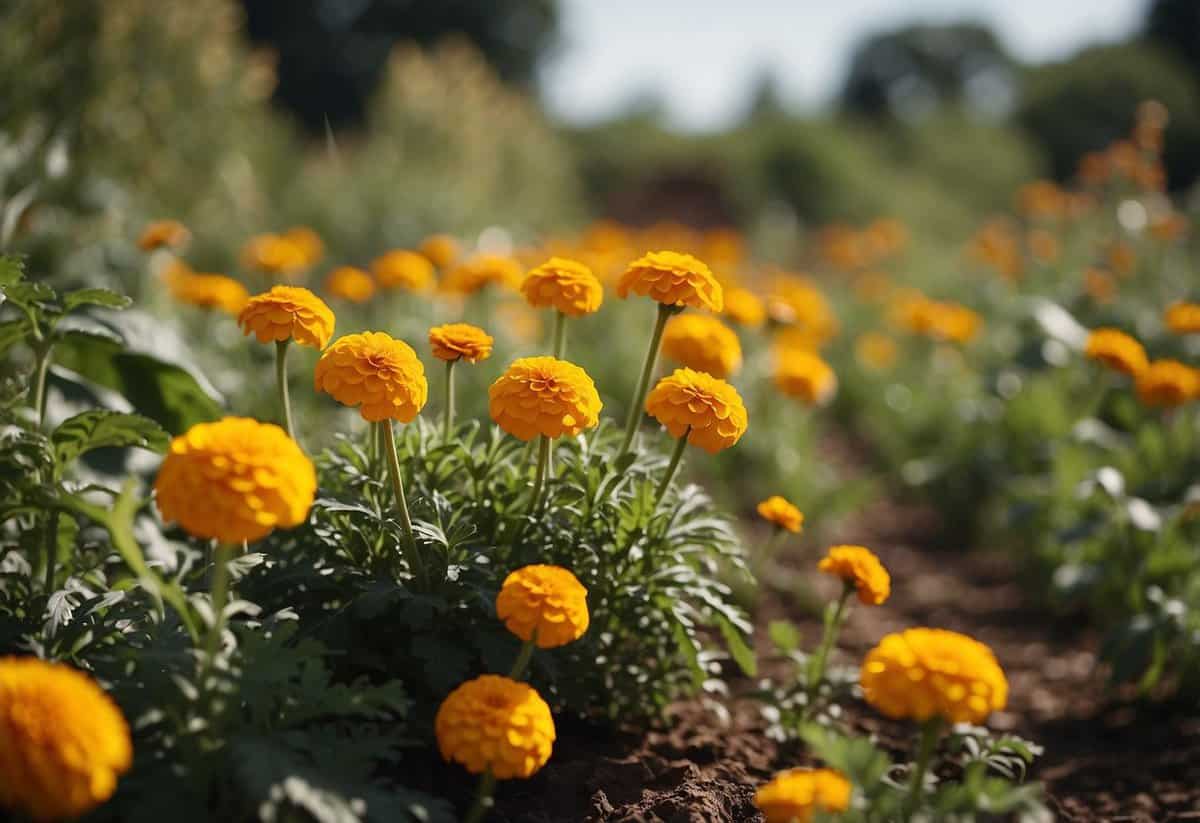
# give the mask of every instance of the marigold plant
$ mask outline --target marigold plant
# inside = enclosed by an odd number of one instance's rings
[[[191,272],[172,269],[167,278],[167,285],[172,297],[180,302],[206,309],[215,309],[237,317],[251,298],[243,283],[223,275]]]
[[[373,260],[370,265],[370,269],[381,287],[388,289],[399,288],[415,292],[426,291],[433,287],[435,278],[434,267],[427,257],[416,252],[402,249],[396,249],[387,252]]]
[[[1137,373],[1135,387],[1138,398],[1142,404],[1151,407],[1173,408],[1187,403],[1200,396],[1200,371],[1176,360],[1163,359],[1151,362]]]
[[[324,284],[324,289],[329,295],[356,303],[366,303],[376,292],[376,283],[369,273],[359,268],[352,266],[341,266],[334,269],[327,277]]]
[[[459,763],[471,774],[491,773],[497,779],[528,778],[537,772],[551,756],[556,733],[549,706],[531,686],[501,676],[486,674],[457,686],[442,702],[435,719],[435,731],[439,750],[445,760]]]
[[[732,322],[748,328],[759,328],[766,320],[766,307],[764,301],[750,290],[739,287],[733,287],[724,289],[724,315]]]
[[[162,248],[178,248],[187,244],[191,237],[191,233],[184,224],[177,220],[166,219],[151,222],[145,227],[138,240],[138,247],[144,251],[151,251]]]
[[[800,533],[804,520],[804,515],[797,507],[781,496],[775,495],[760,502],[757,506],[756,511],[762,518],[776,527],[794,533]]]
[[[662,352],[665,357],[691,369],[704,372],[718,378],[725,379],[738,371],[742,363],[742,350],[736,333],[713,315],[687,314],[671,318],[665,328],[662,341]]]
[[[458,242],[453,236],[442,233],[427,236],[418,247],[418,251],[439,269],[445,269],[456,261],[460,250]]]
[[[587,602],[587,590],[570,570],[552,565],[530,565],[510,573],[504,581],[496,600],[497,615],[511,632],[525,642],[535,642],[538,648],[546,649],[555,648],[577,640],[588,630],[589,612]]]
[[[489,286],[495,286],[501,289],[515,291],[520,288],[523,278],[523,269],[517,261],[505,255],[486,253],[477,255],[456,265],[448,271],[441,284],[442,289],[445,293],[466,296],[474,294]]]
[[[807,405],[823,405],[833,397],[837,390],[837,378],[832,368],[816,353],[796,348],[776,348],[776,361],[773,379],[776,386],[783,394],[800,400]]]
[[[769,782],[756,791],[754,801],[756,806],[762,813],[767,823],[809,823],[817,812],[843,812],[849,808],[852,788],[850,782],[839,772],[829,769],[808,769],[798,768],[779,773]]]
[[[600,282],[586,265],[577,261],[559,257],[553,257],[528,273],[521,285],[521,292],[530,305],[536,308],[552,308],[566,316],[577,317],[596,312],[600,308],[603,298],[603,288]]]
[[[487,359],[492,353],[494,338],[478,327],[464,323],[455,323],[437,326],[429,329],[429,341],[434,357],[445,362],[464,360],[470,363],[474,363]]]
[[[890,594],[890,575],[874,553],[865,547],[853,545],[840,545],[829,548],[826,557],[819,562],[818,569],[822,572],[840,578],[848,586],[852,586],[857,590],[859,601],[867,605],[879,605],[885,602]]]
[[[249,269],[273,276],[291,277],[307,268],[312,262],[304,248],[286,236],[275,234],[261,234],[253,237],[243,246],[240,257],[242,265]]]
[[[1085,347],[1085,355],[1089,358],[1097,361],[1112,370],[1135,376],[1146,368],[1148,360],[1145,350],[1137,340],[1122,331],[1111,328],[1098,328],[1089,334]]]
[[[619,297],[627,298],[630,293],[647,296],[662,304],[672,306],[686,306],[720,313],[724,306],[723,289],[706,264],[691,255],[670,251],[650,252],[632,262],[617,283],[616,292]]]
[[[741,397],[731,384],[705,373],[682,367],[661,380],[647,396],[646,411],[667,429],[673,438],[686,437],[687,442],[713,454],[736,444],[748,427],[748,416]]]
[[[1167,309],[1164,315],[1164,321],[1168,329],[1173,333],[1178,335],[1193,334],[1200,334],[1200,304],[1191,302],[1180,301],[1173,304]]]
[[[372,422],[395,420],[405,423],[411,422],[425,405],[429,393],[423,365],[413,349],[406,343],[381,332],[366,332],[341,337],[326,349],[316,364],[314,382],[316,390],[330,395],[341,404],[358,408],[363,419]]]
[[[239,315],[237,321],[247,335],[253,333],[260,343],[294,341],[301,345],[323,349],[333,334],[335,323],[334,312],[319,298],[306,288],[283,285],[276,285],[267,292],[251,297]]]
[[[489,411],[492,419],[506,432],[526,442],[540,435],[550,438],[573,435],[597,425],[602,404],[594,383],[583,369],[569,362],[550,357],[532,357],[515,360],[489,388]]]

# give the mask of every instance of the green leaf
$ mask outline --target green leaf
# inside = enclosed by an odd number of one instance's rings
[[[104,410],[90,410],[74,416],[60,424],[52,435],[56,459],[60,468],[87,452],[101,447],[139,447],[162,453],[168,444],[168,435],[155,421],[140,415]]]
[[[19,317],[0,323],[0,357],[15,345],[21,342],[29,335],[30,329],[29,322],[26,317]]]
[[[4,286],[4,295],[9,302],[26,310],[40,308],[44,304],[52,302],[56,296],[55,291],[44,283],[22,280],[11,284]]]
[[[800,633],[791,622],[780,620],[769,622],[768,629],[768,636],[777,649],[786,654],[794,651],[800,647],[801,639]]]
[[[128,297],[106,288],[85,288],[66,293],[63,297],[63,306],[66,313],[86,305],[91,305],[114,309],[124,309],[131,305],[132,300]]]
[[[717,625],[725,641],[731,656],[745,675],[752,677],[757,675],[757,661],[753,649],[747,644],[741,631],[722,615],[717,617]]]
[[[0,255],[0,289],[6,290],[24,279],[24,263],[22,259],[16,257]]]

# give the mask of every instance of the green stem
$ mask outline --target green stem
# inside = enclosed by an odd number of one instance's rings
[[[464,819],[464,823],[481,823],[493,806],[492,795],[496,785],[496,778],[489,767],[481,777],[479,782],[474,805]]]
[[[284,429],[288,436],[295,439],[295,432],[291,410],[287,374],[287,356],[289,348],[290,339],[276,342],[276,375],[279,398],[282,409]]]
[[[44,348],[39,348],[36,353],[36,368],[34,394],[32,400],[39,429],[44,425],[46,409],[47,379],[53,346],[45,343]]]
[[[523,675],[530,664],[536,643],[536,627],[529,640],[524,643],[511,671],[507,677],[512,680],[519,680]]]
[[[941,717],[933,716],[923,724],[919,741],[917,758],[910,781],[908,798],[905,803],[903,821],[909,821],[920,806],[924,791],[924,779],[941,734],[942,722]]]
[[[224,626],[224,612],[228,598],[229,574],[229,562],[233,555],[234,546],[224,543],[218,543],[214,555],[214,564],[211,588],[211,601],[213,612],[213,622],[210,628],[206,643],[204,669],[205,679],[214,667]]]
[[[449,443],[453,429],[455,399],[454,370],[457,360],[451,360],[446,362],[445,389],[445,398],[443,414],[443,441]]]
[[[540,435],[539,440],[537,464],[533,491],[530,504],[530,513],[536,515],[540,508],[542,499],[544,493],[549,466],[551,439],[545,435]]]
[[[684,452],[687,445],[687,441],[692,426],[688,426],[681,437],[677,441],[665,474],[660,482],[655,495],[655,508],[657,509],[677,472]]]
[[[808,678],[809,706],[813,705],[817,689],[824,677],[829,653],[833,646],[846,615],[845,611],[850,596],[855,590],[853,584],[845,584],[841,595],[832,613],[826,620],[821,644],[809,667]]]
[[[385,420],[378,423],[380,434],[387,458],[395,499],[404,537],[404,553],[414,575],[419,577],[423,572],[423,566],[418,557],[415,537],[407,505],[400,466],[391,421]]]
[[[55,577],[58,548],[57,536],[58,532],[59,514],[58,510],[51,510],[47,514],[44,548],[45,552],[45,564],[44,589],[48,598],[55,589]]]
[[[676,307],[660,303],[656,322],[648,348],[637,388],[629,409],[624,437],[618,456],[618,460],[630,451],[643,411],[643,406],[657,359],[663,333],[667,320],[677,311]]]
[[[566,337],[566,315],[560,311],[555,311],[553,338],[553,354],[555,358],[562,359],[565,353]]]

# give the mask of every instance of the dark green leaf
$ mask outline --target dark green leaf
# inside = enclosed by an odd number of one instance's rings
[[[165,431],[154,421],[140,415],[103,410],[90,410],[70,418],[59,425],[52,435],[56,458],[60,468],[90,450],[105,447],[140,447],[161,453],[167,447],[168,437]]]
[[[24,279],[24,263],[20,258],[0,255],[0,289],[6,290],[10,287]]]
[[[123,309],[131,305],[131,299],[114,291],[103,288],[85,288],[66,293],[63,298],[64,311],[70,312],[77,308],[87,305],[99,306],[114,309]]]

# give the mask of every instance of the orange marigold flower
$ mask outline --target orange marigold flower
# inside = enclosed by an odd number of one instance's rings
[[[806,347],[817,348],[837,335],[839,328],[838,320],[831,306],[820,290],[804,277],[785,274],[775,277],[771,282],[767,302],[769,315],[777,322],[791,327],[807,341]]]
[[[1086,343],[1085,355],[1089,358],[1100,362],[1110,369],[1134,376],[1146,368],[1148,360],[1144,348],[1137,340],[1122,331],[1111,328],[1099,328],[1090,333]]]
[[[370,267],[380,285],[385,288],[401,288],[416,292],[425,291],[433,287],[435,274],[433,265],[425,256],[409,250],[397,249],[388,252],[373,260]]]
[[[316,492],[316,475],[311,461],[281,427],[246,418],[229,417],[216,422],[198,424],[174,438],[160,468],[155,484],[157,506],[164,520],[176,522],[191,535],[233,544],[260,539],[276,528],[291,528],[305,521]]]
[[[755,804],[762,813],[767,823],[809,823],[817,812],[843,812],[849,808],[852,787],[849,781],[839,772],[829,769],[807,769],[799,768],[780,772],[768,783],[759,788],[755,795]]]
[[[572,436],[597,425],[602,404],[594,383],[584,370],[575,364],[552,357],[544,356],[517,359],[489,388],[489,411],[492,418],[504,431],[526,442],[539,435],[555,438],[565,435]]]
[[[831,399],[837,390],[837,378],[832,368],[816,353],[798,348],[785,348],[777,351],[774,378],[775,385],[783,394],[800,400],[807,405],[823,405]]]
[[[528,273],[521,286],[521,292],[530,305],[536,308],[552,308],[568,316],[577,317],[598,311],[603,299],[603,286],[588,267],[582,263],[560,257],[554,257]]]
[[[363,419],[372,422],[395,420],[405,423],[411,422],[427,402],[428,388],[423,365],[412,348],[406,343],[381,332],[366,332],[342,336],[325,350],[316,365],[314,376],[315,387],[318,392],[325,392],[344,405],[358,408]]]
[[[435,719],[435,732],[440,752],[445,760],[457,762],[474,775],[489,771],[498,779],[529,778],[549,760],[556,737],[554,722],[548,705],[531,686],[502,676],[485,674],[460,685],[449,694],[440,706]]]
[[[1151,362],[1136,374],[1136,392],[1139,399],[1145,406],[1172,408],[1186,403],[1200,396],[1200,371],[1176,360],[1164,359]]]
[[[1164,321],[1171,332],[1178,335],[1191,334],[1200,334],[1200,304],[1180,301],[1173,304],[1165,312]]]
[[[616,288],[618,296],[624,300],[631,292],[650,297],[661,304],[675,306],[687,306],[721,312],[724,306],[723,289],[707,265],[691,255],[670,251],[650,252],[633,262],[619,279]]]
[[[455,238],[447,234],[439,233],[428,236],[423,240],[418,248],[419,252],[440,269],[444,269],[451,265],[457,258],[459,253],[459,246]]]
[[[522,267],[518,261],[507,256],[496,254],[480,254],[454,267],[448,272],[442,283],[442,289],[450,294],[471,295],[491,285],[510,290],[519,290],[523,279]]]
[[[301,226],[290,228],[282,237],[298,249],[303,259],[303,267],[309,267],[319,261],[324,256],[324,243],[318,234],[311,227]]]
[[[185,245],[191,238],[190,232],[184,224],[176,220],[167,219],[154,221],[147,225],[138,239],[138,246],[144,251],[151,251],[161,248],[175,248]]]
[[[543,649],[555,648],[577,640],[588,630],[589,614],[587,603],[587,590],[570,570],[554,565],[530,565],[510,573],[504,581],[496,600],[497,615],[505,624],[509,631],[525,642],[530,642],[536,630],[536,645]]]
[[[707,373],[681,368],[659,381],[647,397],[645,408],[647,412],[666,428],[672,437],[679,438],[687,433],[687,442],[712,454],[735,445],[748,428],[748,415],[741,397],[732,385]]]
[[[268,291],[250,298],[238,317],[238,322],[246,334],[254,333],[260,343],[294,340],[298,344],[323,349],[334,332],[335,316],[331,309],[317,296],[305,288],[281,285],[277,285]]]
[[[199,273],[187,271],[173,271],[166,277],[168,287],[173,297],[180,302],[206,309],[218,309],[236,317],[245,307],[249,299],[249,294],[246,288],[238,281],[223,275]]]
[[[885,371],[894,366],[898,358],[898,347],[894,338],[879,332],[868,332],[859,336],[855,342],[855,353],[857,361],[867,368],[876,371]]]
[[[733,322],[749,328],[756,328],[762,326],[766,319],[767,311],[763,300],[747,289],[738,287],[724,289],[724,314]]]
[[[865,547],[852,545],[842,545],[829,548],[826,556],[818,564],[819,571],[841,578],[845,583],[856,587],[860,602],[869,605],[879,605],[886,601],[890,594],[890,575],[874,553]]]
[[[325,291],[332,296],[344,299],[356,303],[363,303],[367,301],[374,295],[376,288],[375,282],[369,273],[359,268],[351,266],[341,266],[334,269],[325,280]]]
[[[428,338],[435,358],[448,362],[463,360],[474,363],[487,359],[492,353],[494,339],[483,330],[473,325],[462,323],[439,325],[430,329]]]
[[[128,725],[115,703],[89,676],[66,665],[44,661],[31,657],[0,657],[0,807],[35,820],[53,821],[78,818],[108,800],[115,791],[118,777],[131,767],[133,750]]]
[[[661,342],[662,352],[664,356],[689,368],[708,373],[715,377],[724,379],[737,372],[742,364],[742,350],[736,333],[713,315],[687,314],[672,317],[666,325]]]
[[[800,533],[804,520],[804,515],[798,508],[781,496],[776,495],[768,498],[757,505],[757,512],[764,519],[777,527],[795,533]]]
[[[274,234],[262,234],[251,238],[242,248],[241,257],[242,264],[246,267],[270,275],[281,275],[289,277],[307,268],[311,262],[305,249],[298,245],[286,236]]]

